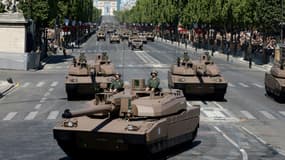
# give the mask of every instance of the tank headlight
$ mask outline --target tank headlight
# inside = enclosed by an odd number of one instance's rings
[[[185,78],[180,78],[179,81],[181,82],[185,82]]]
[[[73,78],[69,80],[72,82],[77,82],[78,81],[77,78]]]
[[[73,127],[77,127],[78,123],[79,122],[75,119],[68,119],[70,120],[66,120],[63,122],[63,126],[66,127],[72,128]]]
[[[139,127],[134,125],[128,124],[126,128],[124,129],[130,131],[135,131],[139,130]]]
[[[223,80],[221,78],[217,78],[216,82],[217,81],[218,82],[222,82]]]

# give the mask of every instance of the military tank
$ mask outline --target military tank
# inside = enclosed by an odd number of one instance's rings
[[[73,63],[69,67],[68,71],[68,75],[66,77],[65,82],[67,97],[68,100],[80,99],[82,97],[89,97],[94,98],[95,91],[96,92],[101,92],[108,88],[111,83],[112,79],[113,81],[113,76],[115,73],[114,65],[112,64],[107,55],[107,53],[99,53],[101,54],[96,54],[95,63],[87,63],[86,57],[79,57],[79,59],[74,58]]]
[[[105,42],[106,40],[106,35],[104,31],[103,30],[99,30],[101,31],[98,31],[97,36],[97,41],[100,41],[102,38]]]
[[[217,65],[211,60],[208,53],[201,54],[200,60],[192,60],[188,58],[190,57],[184,58],[177,58],[177,64],[171,65],[171,69],[168,73],[168,82],[169,88],[179,89],[183,90],[184,94],[188,99],[193,98],[199,98],[206,99],[208,98],[220,100],[224,100],[224,96],[226,93],[227,87],[227,83],[221,75]]]
[[[171,147],[187,142],[192,142],[196,137],[199,126],[200,107],[196,106],[188,105],[182,91],[175,89],[162,89],[158,94],[157,92],[145,91],[145,86],[143,78],[142,80],[132,80],[132,87],[125,87],[125,91],[104,98],[99,103],[98,99],[89,102],[87,107],[83,109],[75,111],[65,110],[62,116],[62,120],[54,127],[53,131],[54,137],[60,147],[68,156],[80,159],[84,156],[98,155],[94,153],[109,152],[120,153],[124,152],[131,153],[141,153],[143,156],[156,154]],[[140,157],[138,155],[136,159]]]
[[[285,63],[285,57],[282,57],[279,63],[275,63],[272,67],[270,71],[270,72],[265,73],[265,81],[264,79],[265,88],[267,95],[274,97],[276,101],[284,101],[285,99],[285,71],[284,67]]]

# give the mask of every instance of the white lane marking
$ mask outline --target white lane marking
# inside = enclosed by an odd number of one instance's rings
[[[241,127],[241,129],[242,129],[250,135],[254,137],[260,142],[265,145],[267,144],[264,140],[256,135],[252,132],[246,128],[245,127]]]
[[[284,116],[285,116],[285,111],[279,111],[280,114]]]
[[[50,95],[50,92],[46,92],[44,95],[44,97],[46,97]]]
[[[207,117],[214,118],[226,118],[226,116],[220,111],[215,110],[211,111],[207,110],[203,110],[203,113],[205,113]]]
[[[36,86],[37,87],[41,87],[46,83],[42,81],[40,82],[38,82]]]
[[[36,109],[40,109],[42,105],[43,104],[38,104],[33,108]]]
[[[11,112],[7,114],[3,119],[5,121],[12,120],[17,114],[17,112]]]
[[[274,120],[275,119],[276,119],[272,114],[266,111],[258,111],[266,117],[266,118]]]
[[[33,120],[35,118],[38,113],[38,111],[32,111],[34,112],[30,112],[24,119],[25,120]]]
[[[54,89],[55,88],[49,88],[49,92],[52,92]]]
[[[261,85],[256,83],[253,83],[253,85],[259,88],[263,88],[265,87]]]
[[[248,88],[249,86],[241,82],[239,82],[239,86],[240,85],[243,87]]]
[[[237,121],[238,120],[237,117],[234,116],[231,112],[226,109],[221,105],[218,103],[214,101],[213,104],[214,104],[219,108],[225,113],[232,118]]]
[[[63,66],[57,66],[54,68],[59,69],[63,68]]]
[[[159,61],[153,57],[148,54],[147,52],[143,52],[143,54],[142,55],[147,59],[154,64],[158,64],[161,62]]]
[[[48,120],[52,120],[56,119],[59,114],[59,111],[51,111],[48,116],[47,118]]]
[[[59,82],[55,81],[49,86],[54,87],[58,85],[58,83]]]
[[[221,129],[216,126],[213,127],[229,142],[240,151],[242,156],[242,160],[248,160],[248,156],[247,152],[232,139],[224,133]]]
[[[229,82],[228,85],[230,87],[237,87],[235,85]]]
[[[25,88],[29,86],[30,84],[30,82],[27,82],[23,84],[22,87],[23,88]]]
[[[143,57],[141,55],[142,52],[135,51],[135,53],[144,63],[148,63],[148,61]]]
[[[250,113],[248,111],[242,110],[243,111],[239,111],[248,119],[256,119],[256,117],[255,117]]]
[[[42,99],[41,97],[40,103],[42,103],[46,101],[47,99],[48,98],[44,97]]]
[[[268,145],[268,143],[264,140],[258,136],[256,135],[252,132],[246,128],[245,127],[241,127],[241,129],[245,131],[245,132],[253,137],[263,144],[266,145]],[[285,151],[279,148],[277,148],[273,146],[274,151],[275,150],[280,154],[284,156],[285,156]]]

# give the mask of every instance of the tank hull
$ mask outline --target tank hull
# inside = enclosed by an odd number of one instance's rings
[[[92,82],[91,78],[88,76],[83,76],[85,77],[79,76],[72,76],[68,75],[65,81],[65,88],[68,100],[75,100],[86,99],[90,99],[94,98],[95,92],[102,92],[105,88],[106,90],[111,82],[112,76],[97,76],[96,79],[96,87],[99,87],[95,89],[94,85]]]
[[[94,98],[95,92],[94,85],[93,87],[92,83],[78,83],[74,84],[68,83],[66,84],[65,84],[67,96],[68,101],[69,100],[80,99],[81,97],[85,97],[88,96],[86,97]]]
[[[64,129],[59,125],[53,129],[54,137],[58,143],[58,144],[67,155],[71,157],[81,157],[81,154],[87,155],[90,153],[94,155],[94,152],[132,152],[155,154],[180,144],[193,141],[196,137],[199,125],[199,116],[200,112],[199,108],[197,108],[188,112],[186,111],[177,115],[152,121],[153,122],[139,121],[134,122],[116,119],[110,121],[104,120],[98,124],[102,124],[107,121],[109,122],[103,126],[93,128],[87,131],[80,130]],[[125,128],[130,122],[140,126],[144,129],[137,131],[129,131]],[[112,129],[110,130],[109,126],[113,126]]]
[[[195,98],[204,99],[212,99],[223,100],[227,90],[227,82],[222,79],[222,77],[221,76],[221,81],[216,82],[210,78],[212,77],[196,77],[194,76],[192,77],[173,75],[170,72],[168,75],[168,82],[169,88],[179,89],[182,90],[184,94],[187,99],[197,99]],[[179,82],[178,78],[179,79],[183,79],[186,81],[182,82]]]
[[[283,78],[279,78],[275,77],[271,74],[267,73],[265,73],[265,81],[264,79],[265,88],[267,95],[271,96],[276,99],[274,100],[281,101],[285,101],[285,79]]]
[[[181,89],[187,99],[196,98],[213,98],[221,100],[223,100],[227,90],[227,84],[210,84],[192,83],[187,84],[179,83],[174,83],[174,85],[169,88]]]

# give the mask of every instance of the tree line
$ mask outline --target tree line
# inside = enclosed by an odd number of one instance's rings
[[[280,33],[280,23],[285,21],[285,15],[281,16],[282,8],[282,2],[285,9],[285,1],[279,0],[137,0],[135,6],[129,10],[121,11],[115,13],[119,20],[126,23],[151,23],[156,25],[165,24],[176,26],[180,24],[188,28],[192,28],[194,24],[201,26],[210,26],[228,32],[239,30],[251,30],[256,29],[264,33]]]
[[[43,27],[51,27],[55,25],[55,23],[62,24],[63,24],[65,18],[84,22],[90,22],[98,20],[101,14],[99,10],[97,8],[93,7],[93,0],[20,0],[18,7],[22,11],[26,19],[31,19],[39,25]],[[2,3],[0,5],[0,13],[4,11],[4,7]]]

